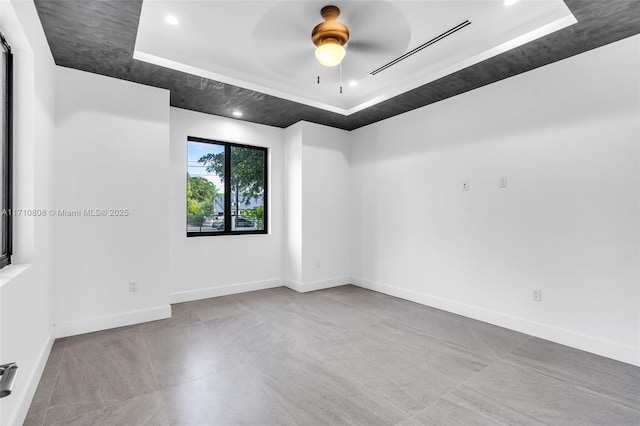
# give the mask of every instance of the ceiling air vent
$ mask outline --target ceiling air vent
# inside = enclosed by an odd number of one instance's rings
[[[415,48],[399,57],[376,69],[370,72],[371,75],[375,75],[383,71],[405,59],[434,44],[438,42],[471,24],[471,21],[465,19],[465,21],[446,31],[423,44]]]

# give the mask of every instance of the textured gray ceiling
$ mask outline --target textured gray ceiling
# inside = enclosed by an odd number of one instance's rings
[[[492,83],[640,33],[640,0],[564,0],[579,23],[422,86],[349,116],[345,116],[250,90],[132,59],[142,0],[35,0],[35,4],[54,58],[57,65],[171,90],[171,106],[233,118],[231,108],[246,110],[242,120],[285,128],[301,120],[323,124],[347,130],[352,130]]]

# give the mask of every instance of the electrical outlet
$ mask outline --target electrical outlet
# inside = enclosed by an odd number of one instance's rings
[[[532,301],[539,302],[541,302],[542,294],[542,290],[540,289],[533,289],[532,292]]]
[[[132,292],[137,292],[138,290],[138,285],[136,281],[130,281],[129,284],[129,291]]]
[[[469,189],[469,182],[468,180],[464,180],[462,183],[462,191],[468,191]]]
[[[499,188],[507,188],[507,176],[501,176],[499,180]]]

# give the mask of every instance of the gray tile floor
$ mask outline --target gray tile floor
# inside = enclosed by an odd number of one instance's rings
[[[280,288],[174,305],[171,319],[57,340],[24,425],[404,425],[640,425],[640,369],[546,341],[356,287],[346,286],[304,294]]]

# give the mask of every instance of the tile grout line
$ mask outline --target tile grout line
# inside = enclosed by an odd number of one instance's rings
[[[362,388],[362,390],[369,394],[374,395],[378,397],[389,404],[398,411],[398,413],[409,416],[402,420],[402,422],[414,417],[410,413],[406,412],[403,408],[399,406],[393,401],[389,399],[380,393],[379,393],[373,388],[360,381],[351,371],[348,371],[347,374],[350,379],[353,380],[354,384]],[[303,426],[299,423],[298,423],[293,415],[281,402],[279,398],[275,400],[284,410],[298,425]],[[264,374],[254,368],[255,371],[260,375],[264,376]],[[363,353],[356,348],[354,349],[362,354]],[[352,346],[350,342],[346,343]],[[411,396],[407,391],[406,393]]]
[[[389,317],[382,317],[384,321],[391,321],[396,322],[418,333],[423,336],[433,339],[444,344],[475,356],[483,357],[483,354],[450,341],[441,337],[433,335],[423,330],[417,328],[399,318]],[[519,348],[530,340],[533,336],[527,335],[527,339],[502,356],[498,356],[491,348],[485,345],[497,357],[489,362],[487,365],[459,384],[453,389],[437,398],[417,413],[413,415],[409,415],[408,419],[414,419],[418,414],[448,395],[454,392],[474,377],[481,373],[495,362],[500,360]],[[385,400],[403,412],[406,412],[394,403],[376,392],[372,392]],[[483,342],[483,340],[478,338],[472,330],[465,326],[465,327],[474,337]],[[359,381],[350,374],[355,381],[366,388],[369,388]],[[413,397],[411,394],[405,391],[409,396]],[[374,308],[374,315],[376,315]],[[404,390],[401,386],[400,389]]]
[[[635,407],[593,389],[586,387],[570,378],[564,379],[550,373],[548,374],[533,367],[524,364],[520,364],[507,359],[499,359],[503,362],[517,368],[521,368],[529,371],[535,374],[552,380],[559,383],[580,389],[592,395],[598,396],[612,402],[626,407],[638,412],[640,415],[640,407]]]
[[[475,395],[483,396],[494,403],[502,403],[505,409],[511,412],[517,413],[519,415],[527,418],[531,421],[541,426],[546,426],[546,424],[541,422],[541,421],[531,415],[530,415],[525,412],[523,412],[518,409],[505,404],[501,400],[497,400],[495,397],[485,395],[478,391],[474,389],[468,389],[468,392]]]
[[[528,338],[523,342],[515,347],[510,351],[506,353],[501,357],[497,357],[489,362],[486,366],[460,383],[460,384],[450,391],[445,393],[435,400],[428,404],[427,408],[431,407],[439,401],[452,394],[470,381],[474,378],[482,373],[497,362],[503,361],[503,358],[510,354],[532,339],[532,336],[528,336]],[[516,410],[519,413],[526,416],[525,412],[524,414]],[[470,391],[476,393],[472,388]],[[412,417],[416,417],[419,413],[418,413]]]
[[[46,417],[51,406],[51,401],[55,392],[56,386],[61,369],[65,359],[67,355],[67,346],[68,340],[65,340],[64,347],[60,350],[62,350],[62,356],[55,374],[53,386],[50,394],[42,421],[42,426],[45,426]],[[46,369],[46,364],[45,367]]]
[[[147,347],[146,340],[142,332],[141,328],[138,329],[139,333],[142,340],[145,351],[147,357],[147,361],[149,362],[156,386],[156,391],[160,391],[160,389],[156,374],[155,369],[151,360],[149,352]]]
[[[507,357],[520,348],[531,341],[535,337],[527,334],[527,339],[509,351],[500,356],[494,352],[491,348],[487,346],[496,356],[489,364],[477,373],[470,377],[450,392],[446,393],[439,398],[432,402],[429,406],[453,392],[497,361],[501,361],[516,367],[522,367],[536,374],[552,379],[557,382],[565,384],[569,381],[571,385],[581,389],[589,393],[603,398],[614,403],[624,406],[640,413],[640,407],[633,406],[593,389],[587,388],[580,384],[570,379],[563,380],[561,377],[551,374],[546,374],[542,371],[538,370],[534,367],[525,365],[521,365],[507,359]],[[408,327],[417,331],[422,334],[455,346],[474,354],[479,354],[472,350],[456,344],[440,337],[434,336],[407,323],[397,318],[392,319]],[[473,336],[477,338],[476,334],[470,329],[466,327]],[[448,313],[446,310],[442,312]]]
[[[428,404],[426,404],[426,407],[419,411],[415,414],[410,416],[403,421],[409,420],[413,420],[422,412],[428,408],[431,407],[439,401],[443,399],[447,396],[453,393],[461,387],[472,379],[486,370],[490,366],[495,362],[502,359],[498,356],[496,359],[490,360],[488,364],[466,379],[459,383],[456,387],[445,393]],[[482,355],[471,351],[468,352],[475,355]],[[530,336],[523,344],[527,342],[532,337]],[[520,347],[518,344],[514,350]],[[448,341],[442,340],[444,343]],[[441,339],[434,338],[437,340],[441,340]]]
[[[516,364],[514,361],[510,361],[507,356],[511,355],[520,348],[534,339],[537,339],[533,336],[529,335],[529,338],[520,345],[517,346],[503,356],[499,358],[499,360],[515,367],[526,369],[536,374],[546,377],[563,384],[567,384],[567,381],[563,381],[560,377],[553,375],[543,373],[543,372],[525,364]],[[570,385],[580,388],[588,393],[597,395],[608,400],[632,409],[640,413],[640,408],[627,405],[627,404],[612,398],[595,390],[587,388],[580,384],[570,379],[566,379],[570,381]]]
[[[500,359],[501,358],[499,354],[495,352],[493,348],[490,345],[486,344],[485,340],[478,336],[471,327],[468,327],[467,324],[463,324],[463,326],[470,334],[473,337],[477,340],[485,347],[494,355],[495,355],[496,359]],[[525,341],[529,340],[531,336],[527,335],[528,337]],[[510,353],[512,352],[507,352]]]
[[[381,393],[377,392],[376,389],[366,384],[359,380],[357,376],[350,371],[346,372],[352,380],[358,385],[368,392],[372,394],[377,396],[388,403],[392,406],[396,408],[398,412],[410,416],[402,421],[405,421],[414,417],[417,413],[412,416],[412,415],[394,401],[390,399]],[[415,401],[419,403],[423,401],[415,398],[412,394],[407,391],[394,380],[392,378],[392,382],[397,386],[405,393]],[[354,347],[354,349],[364,355],[361,351]],[[350,342],[348,344],[352,346]]]
[[[521,345],[518,345],[501,357],[497,357],[492,360],[490,360],[488,364],[477,372],[461,382],[460,384],[450,391],[442,395],[427,406],[431,406],[440,400],[453,393],[461,387],[493,365],[495,362],[500,361],[506,356],[510,354],[516,350],[529,341],[533,337],[529,336]]]
[[[400,318],[388,318],[386,319],[397,323],[419,334],[444,343],[448,345],[471,354],[479,356],[484,356],[484,354],[473,349],[462,345],[447,339],[445,337],[437,336],[425,330],[419,328],[407,322]],[[471,333],[474,337],[478,338],[473,331],[463,324],[463,327]],[[485,345],[496,357],[496,359],[501,359],[489,346]],[[532,336],[521,333],[528,337],[525,341],[526,343]],[[518,344],[512,351],[520,347]],[[472,321],[479,321],[474,319],[467,318]],[[477,339],[484,343],[484,341],[480,338]],[[457,314],[452,314],[457,316]]]
[[[502,362],[517,368],[521,368],[535,374],[552,380],[558,383],[578,388],[592,395],[598,396],[616,404],[624,406],[633,410],[640,414],[640,410],[638,408],[630,406],[620,401],[614,399],[595,390],[587,388],[578,383],[568,379],[569,383],[560,377],[545,373],[525,364],[519,364],[506,358],[512,354],[523,346],[531,341],[534,337],[529,335],[527,339],[515,347],[510,351],[499,357],[493,360],[485,367],[461,383],[461,384],[451,391],[446,393],[436,400],[432,402],[429,406],[451,394],[478,375],[497,362]],[[526,416],[526,414],[516,410],[515,411]],[[471,390],[470,391],[475,393],[477,391]]]

